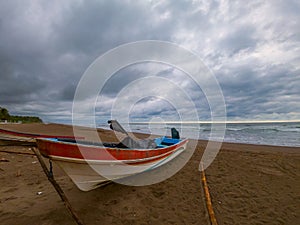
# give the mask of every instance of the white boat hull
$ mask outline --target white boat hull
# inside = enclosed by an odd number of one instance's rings
[[[186,144],[185,144],[171,154],[161,159],[146,163],[135,164],[133,165],[127,164],[119,160],[110,161],[104,160],[95,160],[91,161],[87,160],[76,160],[53,156],[49,157],[60,166],[72,180],[79,189],[83,191],[89,191],[98,187],[105,182],[109,181],[115,181],[127,177],[131,176],[154,169],[158,167],[167,163],[182,153],[186,149]]]

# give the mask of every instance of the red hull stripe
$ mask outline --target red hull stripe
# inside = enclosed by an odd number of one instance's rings
[[[177,144],[164,148],[151,149],[147,150],[129,149],[125,149],[109,148],[92,146],[72,144],[69,143],[57,142],[41,139],[37,139],[37,144],[40,151],[44,156],[54,156],[70,158],[78,159],[93,160],[135,160],[142,159],[159,156],[165,154],[161,157],[163,157],[170,152],[170,154],[180,147],[184,145],[187,141],[187,140],[182,141]]]
[[[176,151],[175,149],[175,151],[171,151],[167,153],[167,154],[157,158],[143,161],[142,162],[128,163],[126,164],[131,165],[139,165],[152,162],[158,161],[162,159],[166,158]]]

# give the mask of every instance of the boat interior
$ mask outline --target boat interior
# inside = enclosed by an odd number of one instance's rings
[[[128,149],[133,147],[128,147],[123,141],[119,142],[109,142],[111,143],[105,142],[97,142],[89,141],[79,140],[64,138],[56,138],[56,141],[60,142],[69,143],[75,143],[85,145],[97,146],[100,147],[117,148]],[[181,141],[180,139],[176,139],[167,137],[161,137],[157,138],[149,140],[142,140],[143,142],[148,141],[146,142],[151,142],[153,143],[152,148],[162,148],[174,145]]]

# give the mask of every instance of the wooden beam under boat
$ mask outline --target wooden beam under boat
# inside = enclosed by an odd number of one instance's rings
[[[35,140],[25,139],[17,139],[4,137],[0,137],[0,146],[25,146],[36,147],[36,142]]]
[[[58,138],[75,139],[86,139],[83,137],[67,136],[52,135],[38,134],[26,133],[15,131],[8,130],[2,129],[0,127],[0,133],[8,135],[16,136],[20,137],[35,138]]]

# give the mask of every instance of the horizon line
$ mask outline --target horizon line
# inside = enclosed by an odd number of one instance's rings
[[[192,123],[206,124],[219,123],[230,123],[234,124],[237,123],[290,123],[295,123],[299,122],[300,124],[300,120],[242,120],[236,121],[238,120],[226,120],[224,121],[162,121],[136,122],[128,122],[131,124],[164,124],[162,123],[171,124],[175,124],[181,123],[185,124]]]

